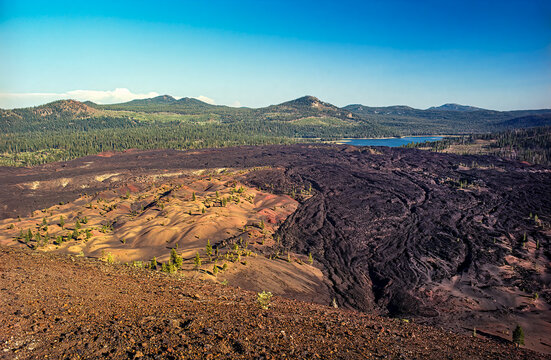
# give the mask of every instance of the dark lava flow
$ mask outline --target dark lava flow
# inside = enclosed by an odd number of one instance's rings
[[[497,311],[507,308],[506,294],[520,290],[529,295],[536,293],[548,305],[551,301],[550,241],[549,228],[551,209],[551,169],[481,156],[463,156],[397,148],[358,148],[350,146],[294,145],[199,150],[186,152],[171,151],[134,151],[103,158],[92,156],[63,163],[50,164],[28,169],[1,168],[1,217],[12,216],[74,198],[84,191],[75,184],[40,192],[21,185],[28,182],[77,177],[84,179],[106,172],[121,172],[127,182],[154,169],[183,169],[269,166],[247,174],[244,180],[252,185],[278,193],[300,193],[311,186],[314,195],[303,201],[296,212],[277,231],[282,238],[280,251],[288,250],[305,254],[311,252],[317,262],[321,263],[337,302],[341,306],[394,315],[437,317],[455,311],[447,296],[434,296],[449,283],[478,303],[473,309]],[[85,191],[89,193],[114,185],[107,182],[89,182]],[[506,266],[513,269],[506,274]],[[538,215],[538,221],[529,215]]]

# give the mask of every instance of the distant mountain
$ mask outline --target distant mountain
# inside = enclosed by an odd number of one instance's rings
[[[298,109],[310,108],[325,109],[338,109],[337,107],[331,104],[323,102],[317,98],[313,96],[305,96],[300,98],[299,98],[276,105],[274,106],[286,107],[290,107]]]
[[[43,117],[66,117],[73,116],[79,118],[87,117],[97,112],[97,110],[90,106],[86,104],[79,101],[73,100],[59,100],[47,104],[26,109],[37,115]],[[19,110],[26,110],[24,109],[16,109],[13,111],[17,112]]]
[[[342,120],[346,122],[357,122],[362,121],[361,117],[355,114],[350,111],[322,101],[315,97],[311,96],[306,96],[289,101],[276,105],[272,105],[264,108],[256,109],[256,111],[264,114],[265,115],[275,115],[267,117],[277,118],[280,120],[292,120],[307,117],[327,117]]]
[[[525,110],[501,112],[454,104],[448,104],[423,110],[401,105],[382,107],[371,107],[360,104],[352,104],[341,108],[312,96],[305,96],[278,104],[260,108],[238,108],[209,104],[194,98],[186,97],[177,99],[169,95],[163,95],[152,98],[138,99],[123,103],[103,105],[88,101],[62,100],[35,107],[0,111],[0,131],[7,132],[42,131],[50,129],[99,129],[117,127],[147,126],[161,123],[166,124],[206,122],[220,124],[237,124],[265,136],[277,134],[294,137],[332,137],[341,135],[363,137],[398,135],[450,134],[480,133],[522,127],[528,127],[548,124],[547,117],[535,116],[540,115],[551,114],[551,110]],[[270,129],[260,131],[261,126]]]
[[[170,104],[176,102],[177,100],[173,97],[169,95],[163,95],[152,98],[140,99],[133,100],[122,104],[134,104],[138,105],[149,104]]]
[[[123,103],[103,105],[98,105],[99,108],[113,110],[126,110],[133,111],[156,112],[164,111],[169,112],[186,113],[196,111],[200,109],[209,109],[214,108],[217,106],[206,103],[194,98],[185,97],[178,100],[169,95],[163,95],[152,98],[142,99],[138,99]]]
[[[533,110],[500,111],[490,110],[454,104],[446,104],[439,107],[434,107],[424,110],[413,108],[406,106],[371,107],[359,104],[354,104],[343,107],[364,119],[373,121],[402,135],[419,134],[454,134],[477,133],[500,131],[511,128],[537,126],[543,120],[536,118],[512,121],[512,119],[535,115],[551,114],[551,109]]]
[[[463,112],[480,111],[487,110],[485,109],[471,106],[463,105],[452,103],[448,103],[437,107],[431,107],[426,110],[430,110],[451,111],[459,111]]]

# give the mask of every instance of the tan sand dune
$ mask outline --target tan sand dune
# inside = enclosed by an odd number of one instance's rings
[[[168,182],[166,177],[153,177],[154,181],[163,178],[160,184],[129,184],[100,192],[94,195],[84,195],[70,203],[58,205],[34,212],[32,216],[21,219],[7,219],[0,221],[0,244],[16,244],[30,246],[42,251],[60,252],[107,259],[125,263],[148,264],[155,257],[159,263],[168,263],[172,247],[185,261],[179,272],[180,276],[200,276],[204,278],[223,281],[252,290],[269,290],[274,293],[324,303],[330,302],[321,271],[293,255],[293,262],[282,259],[271,260],[259,254],[264,248],[275,244],[272,235],[278,225],[297,209],[297,202],[288,196],[271,194],[241,185],[230,171],[225,170],[213,177],[206,170],[199,175],[180,177],[178,172]],[[105,174],[96,176],[95,181],[107,181],[118,174]],[[206,254],[207,242],[217,249],[218,256]],[[195,254],[200,254],[203,263],[198,272],[194,263]],[[214,267],[220,271],[219,275],[213,273]],[[30,230],[32,234],[30,238],[27,234]]]

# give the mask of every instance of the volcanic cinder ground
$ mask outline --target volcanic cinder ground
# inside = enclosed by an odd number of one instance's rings
[[[163,262],[176,243],[191,273],[193,255],[199,251],[205,261],[201,275],[215,279],[212,266],[230,265],[215,278],[253,290],[268,289],[292,297],[328,304],[333,298],[339,306],[375,313],[409,318],[461,332],[473,332],[507,342],[517,322],[525,328],[527,347],[551,353],[550,262],[551,169],[481,156],[464,156],[401,149],[295,145],[191,151],[134,151],[90,157],[31,168],[1,168],[0,209],[2,243],[34,247],[40,243],[39,249],[102,257],[109,253],[121,262],[146,261],[155,256]],[[78,219],[84,219],[92,235],[52,244],[57,235],[70,237]],[[30,228],[44,235],[44,217],[51,241],[14,239]],[[219,249],[220,261],[216,264],[203,253],[207,239]],[[314,258],[313,267],[306,262],[310,252]],[[63,228],[58,224],[60,215],[66,220]],[[232,198],[223,207],[220,198]],[[238,246],[239,260],[233,247]]]

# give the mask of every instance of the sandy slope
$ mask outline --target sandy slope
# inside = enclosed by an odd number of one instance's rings
[[[90,195],[84,195],[73,201],[33,212],[31,216],[17,219],[9,218],[0,221],[0,244],[26,246],[42,251],[79,255],[141,266],[148,264],[155,257],[159,263],[168,262],[173,247],[185,261],[179,271],[189,276],[221,281],[255,291],[268,290],[275,294],[328,304],[331,300],[320,269],[307,264],[307,258],[291,254],[269,259],[261,253],[275,243],[273,232],[296,208],[298,203],[288,196],[271,194],[237,183],[234,172],[209,176],[199,172],[190,176],[180,177],[181,173],[175,174],[176,178],[166,179],[166,173],[159,185],[152,185],[148,182],[129,183],[124,186]],[[194,257],[198,253],[203,261],[199,272],[195,271]],[[213,248],[212,257],[206,254],[207,241]],[[119,174],[108,174],[97,179],[103,181]],[[33,235],[28,242],[22,234],[26,235],[30,229]],[[212,274],[215,266],[219,274]],[[59,236],[65,241],[59,242]]]

